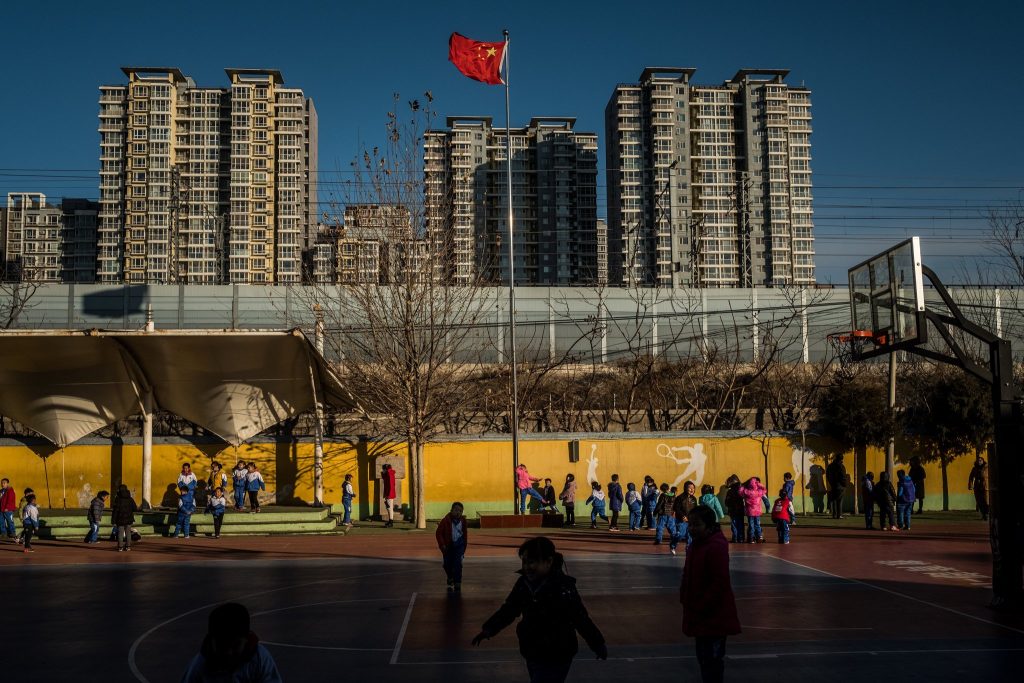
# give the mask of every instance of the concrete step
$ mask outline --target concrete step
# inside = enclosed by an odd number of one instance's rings
[[[296,508],[287,510],[263,508],[265,511],[255,514],[230,511],[225,514],[221,531],[222,535],[305,534],[336,533],[338,518],[331,516],[328,508]],[[75,539],[84,538],[90,527],[84,510],[43,510],[40,515],[40,538]],[[176,512],[160,510],[136,513],[134,527],[142,536],[160,536],[172,531],[176,522]],[[190,521],[193,531],[198,534],[213,533],[213,517],[207,514],[193,514]],[[106,514],[102,517],[100,537],[109,535],[111,526],[110,515]]]

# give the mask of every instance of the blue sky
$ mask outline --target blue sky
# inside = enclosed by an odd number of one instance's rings
[[[34,2],[5,7],[0,48],[7,91],[17,94],[0,106],[0,130],[4,131],[0,168],[0,192],[37,189],[51,196],[97,196],[96,181],[88,177],[98,166],[97,86],[123,82],[122,65],[177,66],[202,85],[226,85],[225,67],[274,67],[316,102],[320,118],[321,178],[348,167],[360,144],[378,140],[394,91],[410,99],[430,89],[440,114],[491,115],[504,122],[503,89],[462,78],[447,61],[447,37],[453,30],[480,40],[500,40],[503,27],[511,31],[512,124],[521,125],[534,115],[576,116],[578,129],[599,133],[603,160],[603,111],[616,82],[634,81],[645,66],[696,66],[698,83],[720,83],[743,67],[790,68],[788,82],[812,88],[813,156],[819,281],[845,282],[846,267],[909,234],[921,234],[926,262],[952,282],[986,255],[984,215],[989,207],[1020,199],[1024,185],[1024,94],[1019,32],[1024,23],[1024,2],[744,2],[576,3],[555,1],[506,3],[430,2],[348,3],[187,1],[172,3],[109,2]],[[599,177],[599,214],[604,214],[604,172]]]

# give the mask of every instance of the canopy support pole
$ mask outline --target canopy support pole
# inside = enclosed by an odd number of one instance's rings
[[[143,438],[142,461],[142,485],[141,508],[145,510],[151,509],[152,491],[152,457],[153,435],[153,394],[151,389],[145,392],[143,396]]]

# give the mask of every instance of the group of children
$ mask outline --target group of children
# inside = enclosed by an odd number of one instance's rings
[[[902,530],[909,531],[914,502],[917,498],[916,484],[902,469],[897,471],[897,485],[895,490],[887,472],[882,471],[876,484],[873,472],[866,472],[861,481],[861,492],[863,499],[865,526],[866,530],[874,530],[874,507],[878,506],[880,530],[898,531]]]
[[[239,460],[232,472],[234,507],[236,511],[244,511],[245,498],[248,493],[251,514],[260,513],[259,492],[266,489],[265,482],[255,462],[246,463]],[[177,516],[175,528],[169,537],[176,538],[180,535],[185,539],[189,538],[191,516],[197,509],[195,494],[197,479],[191,468],[189,463],[184,463],[177,482],[179,491]],[[207,490],[211,491],[204,511],[212,516],[214,525],[214,539],[219,538],[227,504],[226,496],[228,477],[220,463],[215,461],[211,463],[211,474],[207,481]]]
[[[596,530],[599,519],[608,523],[608,531],[619,531],[618,518],[624,508],[628,515],[628,531],[655,530],[655,545],[661,545],[667,535],[670,553],[675,554],[679,542],[685,540],[689,543],[687,516],[691,510],[699,505],[706,506],[715,512],[716,520],[730,516],[733,543],[764,543],[765,539],[761,524],[761,515],[769,513],[778,533],[779,543],[789,544],[792,525],[797,521],[793,502],[795,482],[792,474],[787,472],[775,502],[768,500],[766,487],[757,476],[742,483],[737,475],[730,475],[725,484],[724,507],[712,484],[703,485],[698,496],[695,483],[691,481],[684,482],[682,493],[674,486],[664,483],[657,485],[653,477],[646,476],[640,490],[630,481],[623,490],[617,474],[612,474],[606,489],[599,482],[592,482],[585,503],[591,506],[590,527]],[[556,495],[550,479],[545,479],[543,487],[535,493],[542,510],[555,512],[557,500],[564,506],[564,526],[575,526],[575,509],[577,486],[574,474],[568,473],[560,495]]]
[[[33,537],[38,531],[40,527],[39,511],[36,502],[36,497],[32,488],[26,488],[20,501],[16,502],[16,494],[8,478],[3,478],[0,482],[0,536],[4,536],[9,540],[22,544],[24,553],[34,552],[31,542]],[[21,533],[16,536],[14,517],[15,513],[19,514],[22,527]]]

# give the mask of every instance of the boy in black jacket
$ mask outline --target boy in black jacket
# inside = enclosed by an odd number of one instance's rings
[[[580,633],[599,660],[607,659],[607,647],[600,631],[590,618],[576,589],[576,580],[564,573],[564,559],[547,537],[535,537],[523,543],[518,551],[522,562],[521,575],[503,604],[483,625],[480,633],[472,639],[472,645],[478,645],[482,640],[491,638],[522,615],[522,619],[516,629],[520,644],[520,653],[526,660],[531,683],[559,683],[565,681],[578,647],[576,632]]]
[[[90,530],[87,535],[85,541],[88,545],[98,543],[98,536],[106,499],[110,493],[102,489],[91,502],[87,515],[87,519],[90,525]]]

